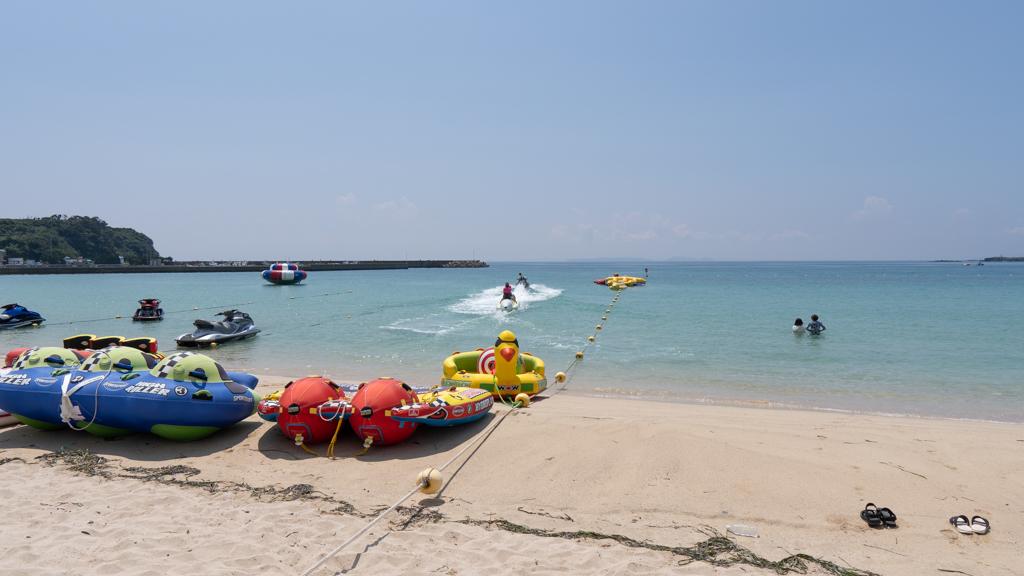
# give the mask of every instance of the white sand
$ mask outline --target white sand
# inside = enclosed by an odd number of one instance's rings
[[[445,471],[450,482],[437,499],[418,495],[316,573],[394,574],[774,574],[748,565],[717,567],[668,552],[629,547],[609,539],[549,538],[459,521],[502,520],[534,529],[615,534],[656,545],[691,546],[734,522],[756,526],[762,537],[733,540],[773,562],[798,552],[881,574],[943,574],[937,570],[958,570],[974,576],[1022,574],[1021,537],[1024,532],[1024,425],[597,399],[561,394],[511,415],[461,469]],[[420,430],[404,445],[377,448],[356,459],[359,444],[348,432],[337,448],[338,459],[312,458],[288,442],[272,424],[253,418],[201,442],[179,444],[144,435],[106,441],[72,431],[46,433],[21,426],[0,431],[0,460],[19,457],[0,466],[2,574],[298,574],[365,525],[371,515],[408,492],[419,470],[444,463],[495,419],[456,430]],[[84,449],[107,459],[108,478],[90,476],[36,458],[61,449]],[[867,501],[892,508],[899,517],[898,529],[870,530],[858,515]],[[993,529],[987,536],[960,536],[947,522],[955,514],[987,516]],[[243,484],[254,487],[313,486],[319,499],[286,500],[249,491]],[[140,474],[127,468],[187,465],[200,472],[163,477],[163,483],[129,478]],[[214,481],[209,489],[193,483]]]

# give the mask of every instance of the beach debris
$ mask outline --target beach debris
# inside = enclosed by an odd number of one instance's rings
[[[759,532],[756,527],[742,524],[731,524],[726,526],[726,531],[735,535],[744,537],[757,538],[759,537]]]

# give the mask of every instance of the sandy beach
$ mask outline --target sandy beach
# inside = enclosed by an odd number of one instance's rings
[[[1020,575],[1021,536],[1024,528],[1024,425],[806,411],[691,405],[577,396],[569,392],[548,397],[508,416],[480,448],[445,470],[446,485],[437,497],[417,495],[318,570],[316,574],[776,574],[782,559],[798,573],[800,563],[812,574],[937,574]],[[497,406],[493,417],[460,429],[418,431],[409,442],[354,457],[361,447],[349,430],[339,442],[334,460],[307,455],[256,416],[201,442],[175,443],[144,435],[107,441],[71,431],[47,433],[21,426],[0,430],[0,490],[5,520],[0,530],[5,574],[300,574],[412,488],[417,472],[429,466],[440,466],[496,422],[507,407]],[[858,516],[867,501],[891,508],[898,516],[898,529],[870,529]],[[986,516],[993,530],[985,536],[957,534],[947,519],[958,514]],[[726,532],[732,523],[757,527],[759,538],[739,537]],[[265,378],[261,393],[280,387],[282,379]]]

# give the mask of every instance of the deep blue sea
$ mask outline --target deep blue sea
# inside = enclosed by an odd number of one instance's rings
[[[1024,265],[1004,263],[965,267],[957,263],[600,263],[497,263],[488,268],[313,273],[299,286],[271,286],[254,273],[0,276],[0,299],[39,310],[48,320],[41,328],[0,331],[0,349],[29,345],[58,345],[64,336],[80,333],[156,336],[163,350],[173,350],[175,336],[192,330],[191,322],[232,306],[250,313],[264,332],[252,340],[225,345],[209,352],[229,368],[276,375],[326,374],[349,382],[390,375],[421,387],[439,380],[443,358],[453,351],[490,346],[502,329],[514,330],[523,348],[544,359],[551,374],[566,367],[600,322],[605,324],[569,382],[572,391],[684,401],[785,406],[1024,422]],[[613,274],[642,275],[644,265],[651,269],[648,286],[626,290],[605,323],[600,320],[614,293],[591,280]],[[522,308],[509,315],[496,311],[500,285],[523,271],[535,286],[530,292],[519,291]],[[143,325],[129,320],[138,298],[160,297],[168,314],[163,322]],[[794,335],[790,326],[797,315],[807,320],[817,312],[828,329],[822,336]]]

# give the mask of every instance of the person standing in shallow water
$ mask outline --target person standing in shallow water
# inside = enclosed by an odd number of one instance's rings
[[[819,321],[819,318],[817,314],[813,314],[811,317],[811,323],[807,325],[806,329],[808,333],[814,335],[818,335],[825,331],[826,329],[825,325]]]
[[[792,331],[797,334],[801,334],[804,332],[805,328],[802,318],[796,318],[794,322],[792,327]]]

